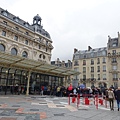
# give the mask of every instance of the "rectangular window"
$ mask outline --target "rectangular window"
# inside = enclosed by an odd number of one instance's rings
[[[5,21],[2,22],[6,25],[7,25],[7,22]]]
[[[117,63],[116,58],[112,58],[112,63],[116,63],[116,61]]]
[[[94,67],[91,67],[91,72],[94,72]]]
[[[112,54],[115,55],[116,54],[116,50],[112,50]]]
[[[40,48],[38,49],[41,49],[41,45],[37,46]]]
[[[19,28],[17,27],[14,28],[17,30],[19,30]]]
[[[100,74],[98,74],[98,80],[100,80]]]
[[[100,66],[97,66],[97,72],[100,72]]]
[[[6,31],[2,31],[2,36],[6,36]]]
[[[104,64],[103,68],[103,72],[106,72],[106,66]]]
[[[75,71],[79,71],[79,68],[74,68]]]
[[[18,36],[15,35],[14,38],[14,40],[18,41]]]
[[[103,59],[103,63],[106,63],[106,59],[104,57]]]
[[[94,80],[94,74],[91,74],[91,80]]]
[[[83,67],[83,73],[86,73],[86,67]]]
[[[118,74],[114,73],[113,75],[113,79],[114,79],[118,78]]]
[[[113,66],[112,67],[113,70],[117,70],[117,66],[115,65]]]
[[[26,31],[26,35],[29,35],[28,31],[27,33]]]
[[[86,75],[83,75],[83,80],[86,80]]]
[[[106,74],[103,74],[103,80],[106,80]]]

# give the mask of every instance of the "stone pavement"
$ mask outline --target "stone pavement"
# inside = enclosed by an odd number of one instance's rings
[[[62,120],[85,120],[120,120],[120,111],[117,111],[117,110],[116,106],[114,111],[110,111],[109,108],[105,108],[104,106],[100,106],[100,104],[98,109],[92,104],[89,106],[85,106],[87,105],[80,104],[79,108],[78,109],[76,103],[70,103],[72,104],[68,105],[68,98],[66,97],[59,97],[41,96],[35,96],[31,95],[27,96],[23,95],[1,95],[0,98],[0,120]],[[80,103],[84,102],[82,101],[82,99]],[[115,106],[116,104],[116,100],[115,102]]]

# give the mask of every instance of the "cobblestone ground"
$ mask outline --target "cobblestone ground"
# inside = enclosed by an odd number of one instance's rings
[[[97,106],[94,105],[94,102],[92,98],[90,98],[90,105],[84,105],[84,99],[82,99],[80,100],[80,104],[81,105],[77,106],[75,101],[75,103],[71,103],[71,101],[69,106],[68,103],[68,98],[66,97],[59,97],[41,96],[32,96],[14,95],[10,96],[10,95],[8,96],[0,96],[0,120],[62,120],[79,120],[77,119],[84,120],[120,120],[120,111],[117,111],[116,104],[116,100],[115,102],[115,106],[114,111],[110,111],[109,109],[109,105],[107,103],[107,107],[103,102],[103,105],[98,104],[98,108],[97,110]]]

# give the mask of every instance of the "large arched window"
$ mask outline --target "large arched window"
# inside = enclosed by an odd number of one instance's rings
[[[5,51],[5,46],[2,44],[0,44],[0,51]]]
[[[16,48],[12,48],[11,51],[12,56],[13,55],[17,55],[17,51],[18,52]]]
[[[22,58],[23,57],[27,58],[28,56],[28,54],[25,50],[22,54]]]

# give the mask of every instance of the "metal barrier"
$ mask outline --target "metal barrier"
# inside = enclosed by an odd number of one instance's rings
[[[92,100],[93,104],[97,107],[95,108],[98,109],[99,104],[106,107],[107,109],[107,100],[102,98],[104,97],[103,96],[98,94],[93,95],[89,94],[82,94],[82,96],[79,94],[71,94],[73,93],[69,94],[68,103],[70,106],[71,100],[70,100],[72,97],[72,103],[77,103],[77,109],[79,107],[80,103],[80,98],[83,98],[84,100],[83,99],[84,105],[90,105],[91,100],[89,99],[94,98]]]

